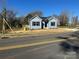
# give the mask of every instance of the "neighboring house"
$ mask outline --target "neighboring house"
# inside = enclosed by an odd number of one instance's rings
[[[40,29],[49,28],[49,29],[53,28],[57,28],[58,26],[58,19],[54,17],[50,16],[52,17],[44,17],[34,16],[36,17],[31,18],[29,22],[29,25],[30,29]]]
[[[34,16],[36,17],[31,18],[29,23],[30,27],[30,29],[41,29],[42,23],[42,19],[38,16]]]
[[[58,19],[54,17],[51,17],[47,19],[49,20],[48,25],[47,27],[50,29],[53,28],[57,28],[58,26]]]

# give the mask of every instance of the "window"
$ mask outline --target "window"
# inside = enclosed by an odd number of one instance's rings
[[[32,26],[35,26],[35,22],[32,22]]]
[[[51,22],[51,26],[55,26],[55,22]]]
[[[32,26],[40,26],[40,22],[32,22]]]
[[[40,26],[40,22],[37,22],[37,26]]]

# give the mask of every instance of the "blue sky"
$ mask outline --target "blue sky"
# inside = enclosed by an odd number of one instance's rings
[[[23,16],[26,15],[31,12],[34,11],[38,11],[36,10],[42,11],[44,16],[49,16],[55,14],[59,15],[60,14],[62,10],[67,10],[73,15],[78,15],[79,17],[79,0],[6,0],[6,5],[7,9],[11,10],[15,10],[13,11],[17,12],[18,17],[19,16]],[[1,0],[0,1],[0,12],[2,8],[2,4]]]

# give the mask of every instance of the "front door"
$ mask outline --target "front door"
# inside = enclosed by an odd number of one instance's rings
[[[47,27],[47,23],[49,22],[45,22],[45,27]]]
[[[45,28],[45,22],[42,22],[42,29]]]

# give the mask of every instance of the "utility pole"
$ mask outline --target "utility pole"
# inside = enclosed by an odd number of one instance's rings
[[[13,31],[11,27],[6,20],[7,19],[6,16],[6,0],[2,0],[3,6],[3,16],[2,14],[3,18],[3,23],[2,28],[2,32],[3,36],[5,32],[5,24],[9,27],[11,31]]]
[[[4,18],[6,21],[6,0],[2,0],[3,8],[3,15],[2,13],[3,19],[3,23],[2,30],[2,34],[6,33],[5,32],[5,23]]]

